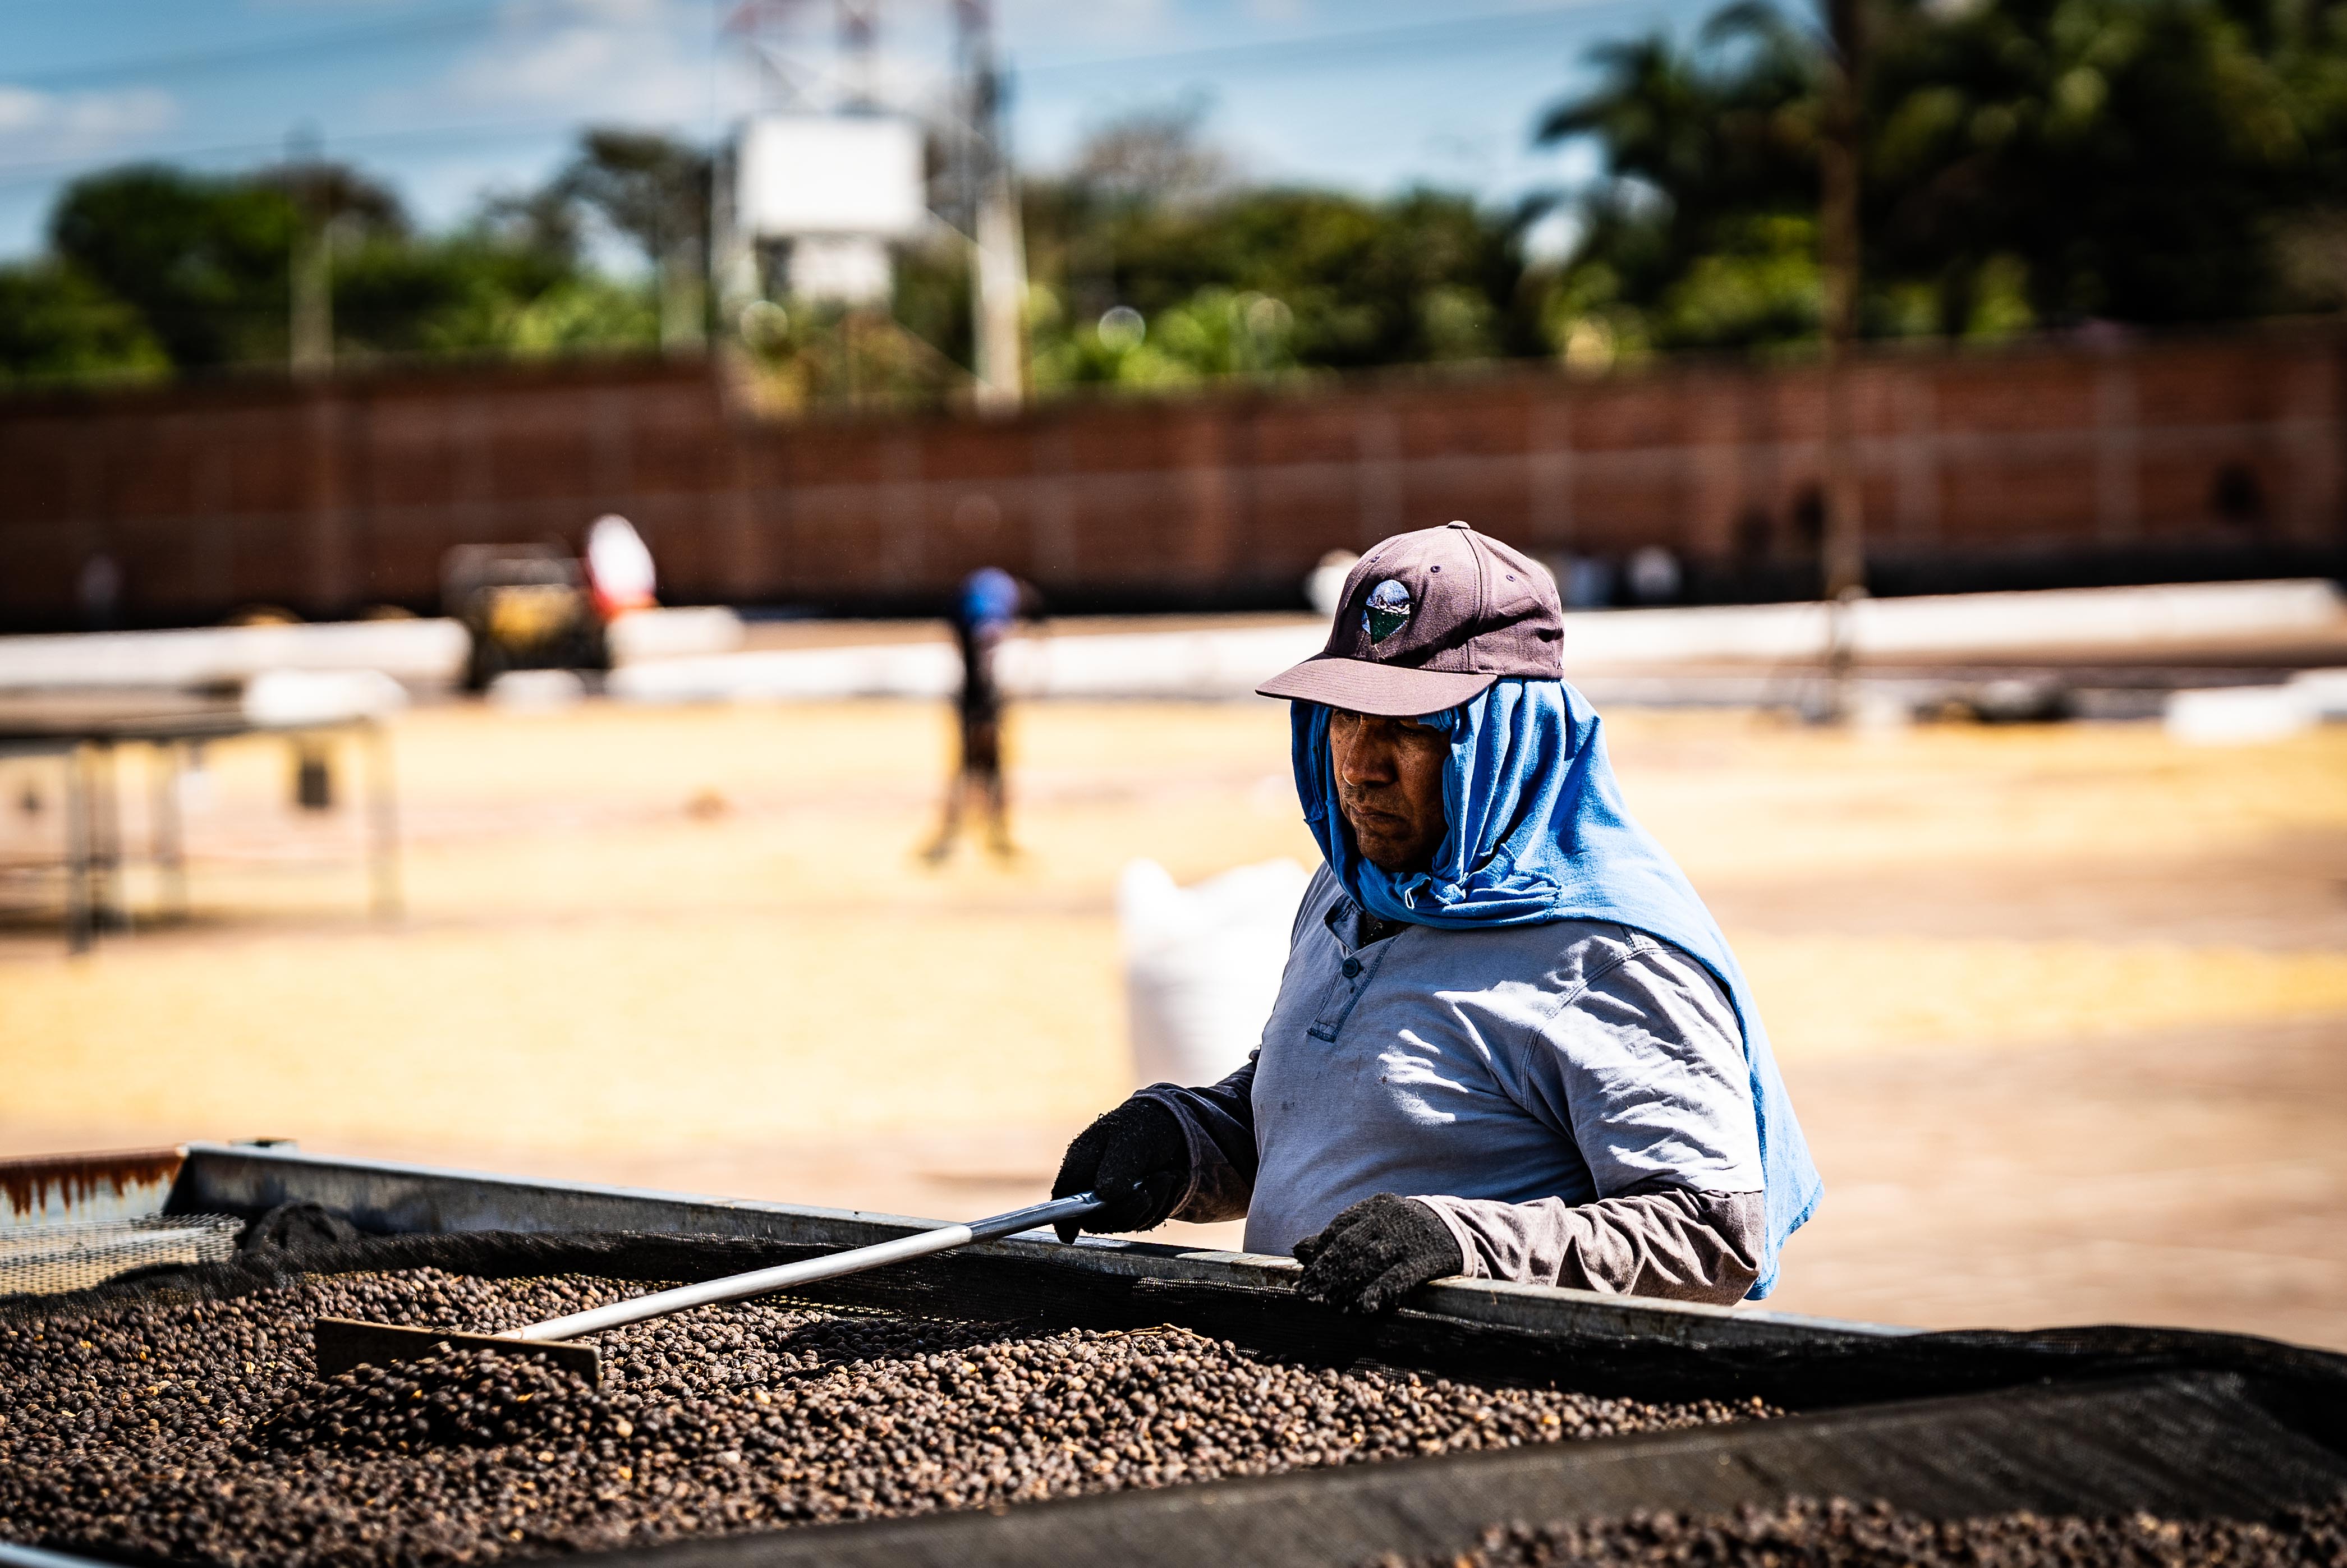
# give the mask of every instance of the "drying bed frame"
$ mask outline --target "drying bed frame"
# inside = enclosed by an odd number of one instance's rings
[[[1016,1564],[1114,1560],[1122,1568],[1225,1568],[1235,1560],[1329,1565],[1465,1549],[1487,1523],[1777,1504],[1795,1496],[1880,1500],[1937,1519],[2008,1512],[2254,1518],[2347,1497],[2347,1358],[2245,1337],[2128,1328],[1948,1334],[1478,1281],[1424,1286],[1400,1311],[1375,1320],[1341,1317],[1296,1296],[1290,1260],[1111,1240],[1013,1237],[796,1291],[809,1300],[1042,1328],[1120,1328],[1174,1323],[1268,1354],[1344,1367],[1366,1361],[1438,1375],[1532,1380],[1645,1399],[1761,1397],[1795,1412],[1787,1419],[1659,1434],[1332,1468],[907,1519],[820,1525],[588,1554],[595,1568],[781,1568],[786,1564]],[[191,1144],[161,1204],[166,1213],[257,1215],[287,1202],[316,1202],[372,1235],[642,1233],[755,1243],[775,1260],[883,1240],[940,1222],[750,1201],[698,1197],[311,1155],[285,1146]]]

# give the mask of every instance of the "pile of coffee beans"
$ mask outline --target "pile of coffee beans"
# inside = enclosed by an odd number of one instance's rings
[[[2347,1563],[2347,1502],[2291,1511],[2270,1520],[2165,1520],[2147,1514],[2096,1519],[2019,1513],[1952,1521],[1932,1521],[1878,1503],[1864,1508],[1846,1501],[1795,1500],[1778,1510],[1747,1509],[1734,1515],[1693,1516],[1665,1512],[1575,1523],[1493,1526],[1472,1551],[1425,1559],[1419,1568],[2337,1568]],[[1399,1558],[1388,1558],[1378,1568],[1411,1568]]]
[[[538,1357],[479,1352],[314,1379],[308,1327],[317,1315],[493,1333],[641,1293],[651,1286],[580,1276],[498,1281],[419,1270],[327,1276],[228,1301],[118,1300],[0,1323],[0,1540],[253,1567],[461,1563],[815,1522],[905,1514],[1415,1455],[1666,1430],[1774,1414],[1758,1403],[1652,1405],[1542,1388],[1481,1386],[1374,1367],[1338,1370],[1269,1359],[1180,1328],[1051,1332],[764,1300],[712,1307],[600,1334],[601,1389]]]
[[[318,1385],[259,1430],[262,1443],[280,1451],[298,1451],[313,1447],[348,1452],[415,1452],[435,1445],[493,1446],[590,1440],[597,1435],[616,1435],[617,1418],[578,1373],[554,1365],[543,1357],[466,1349],[416,1362],[362,1367]]]

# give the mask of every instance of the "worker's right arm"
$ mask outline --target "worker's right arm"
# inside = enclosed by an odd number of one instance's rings
[[[1257,1174],[1257,1153],[1252,1101],[1257,1053],[1251,1052],[1247,1062],[1214,1085],[1204,1088],[1183,1088],[1169,1084],[1153,1085],[1139,1096],[1171,1110],[1182,1123],[1187,1145],[1189,1170],[1188,1187],[1168,1217],[1204,1224],[1245,1216]]]
[[[1097,1120],[1070,1144],[1052,1189],[1054,1198],[1093,1190],[1103,1198],[1103,1206],[1081,1223],[1081,1230],[1110,1233],[1148,1230],[1170,1218],[1201,1221],[1243,1216],[1255,1182],[1255,1158],[1251,1098],[1255,1064],[1253,1056],[1245,1066],[1213,1086],[1191,1089],[1163,1082],[1144,1089]],[[1071,1221],[1061,1225],[1063,1239],[1072,1239],[1079,1225]]]
[[[1244,1217],[1248,1212],[1258,1167],[1252,1096],[1259,1049],[1241,1067],[1210,1087],[1185,1087],[1162,1081],[1142,1090],[1092,1124],[1070,1145],[1052,1190],[1054,1198],[1095,1190],[1109,1201],[1082,1222],[1063,1222],[1059,1227],[1062,1240],[1072,1240],[1077,1230],[1110,1233],[1150,1229],[1170,1218],[1203,1224]],[[1290,932],[1290,955],[1308,918],[1326,904],[1317,903],[1312,891],[1334,881],[1324,866],[1300,902]],[[1132,1196],[1112,1197],[1111,1187]]]

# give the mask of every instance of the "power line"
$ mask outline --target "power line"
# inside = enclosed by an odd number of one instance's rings
[[[49,183],[81,169],[134,163],[257,156],[283,158],[286,143],[282,138],[198,148],[165,149],[141,153],[40,163],[0,165],[0,190],[27,188]],[[344,135],[326,138],[329,151],[354,146],[400,144],[484,145],[573,130],[581,123],[575,117],[477,127],[429,127]]]
[[[17,87],[49,88],[83,86],[127,78],[182,77],[295,59],[313,54],[329,53],[462,33],[498,20],[504,13],[497,6],[474,0],[471,4],[392,22],[308,33],[298,36],[211,51],[188,51],[129,59],[87,62],[6,78],[6,85]]]
[[[1651,7],[1652,0],[1567,0],[1563,3],[1537,7],[1265,42],[1020,66],[1017,74],[1022,78],[1104,72],[1130,68],[1179,68],[1191,66],[1246,68],[1298,62],[1309,63],[1346,56],[1405,50],[1418,53],[1470,51],[1491,47],[1520,34],[1544,32],[1574,15]]]
[[[1567,0],[1545,6],[1234,46],[1042,63],[1019,68],[1024,79],[1149,68],[1289,69],[1395,52],[1436,53],[1472,52],[1512,43],[1522,36],[1551,31],[1561,22],[1647,5],[1652,0]],[[492,13],[477,4],[387,26],[342,29],[240,50],[83,67],[11,81],[11,85],[53,86],[65,79],[93,80],[168,67],[182,71],[223,68],[438,32],[451,32],[495,19]],[[42,184],[80,169],[121,161],[200,159],[281,153],[282,143],[273,140],[191,149],[164,149],[91,159],[0,165],[0,191]],[[568,129],[581,122],[574,118],[493,127],[430,127],[335,136],[330,139],[337,148],[434,142],[484,143]]]
[[[1258,43],[1037,64],[1020,68],[1021,77],[1077,74],[1141,67],[1209,66],[1252,67],[1345,53],[1433,48],[1445,52],[1491,46],[1502,33],[1539,31],[1567,15],[1631,8],[1645,0],[1567,0],[1567,4]],[[182,52],[123,60],[92,61],[6,78],[6,86],[50,89],[137,77],[181,77],[374,46],[461,33],[511,16],[509,10],[476,0],[470,4],[393,22],[323,31],[221,50]],[[542,15],[557,7],[556,0],[543,0],[533,8]]]

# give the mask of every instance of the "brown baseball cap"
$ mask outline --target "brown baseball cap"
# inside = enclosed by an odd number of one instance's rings
[[[1563,610],[1549,573],[1521,552],[1456,520],[1448,526],[1394,535],[1375,547],[1352,568],[1328,641],[1320,653],[1257,687],[1263,695],[1316,702],[1352,712],[1388,717],[1413,717],[1442,711],[1469,701],[1502,678],[1562,680]]]

